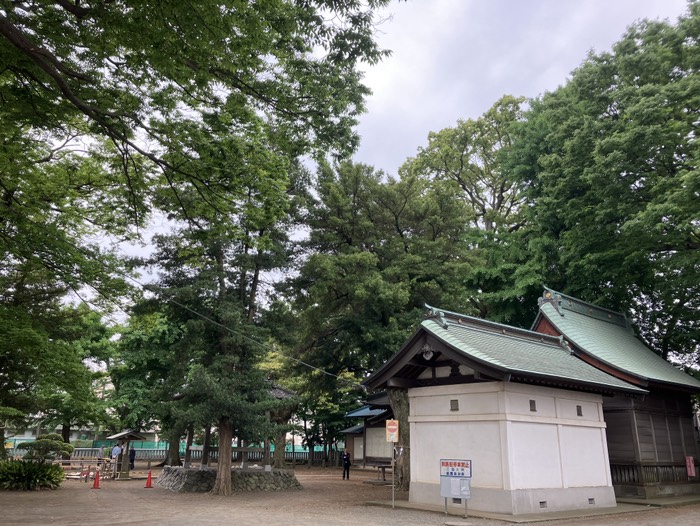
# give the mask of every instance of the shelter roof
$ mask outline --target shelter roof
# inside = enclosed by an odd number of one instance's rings
[[[363,424],[359,424],[345,429],[339,432],[342,434],[356,434],[361,435],[364,431],[364,422]]]
[[[388,393],[384,391],[368,395],[365,400],[367,404],[373,408],[390,408],[391,406]]]
[[[110,436],[106,437],[109,440],[114,440],[143,441],[147,439],[141,435],[130,430],[125,430]]]
[[[390,386],[416,387],[431,384],[430,380],[421,382],[419,377],[425,369],[443,366],[455,367],[463,365],[475,372],[472,377],[464,376],[457,370],[446,381],[457,384],[472,381],[497,380],[531,383],[553,387],[610,394],[621,392],[642,395],[646,391],[595,368],[574,356],[564,340],[560,338],[429,307],[427,317],[406,344],[378,370],[364,382],[375,389]]]
[[[700,381],[684,372],[655,353],[638,338],[629,319],[622,313],[611,311],[546,288],[544,294],[539,301],[540,309],[532,328],[538,328],[544,319],[560,334],[573,345],[575,353],[585,358],[592,358],[613,374],[622,373],[637,385],[648,386],[651,382],[662,386],[700,392]]]
[[[386,409],[380,408],[374,408],[370,405],[366,405],[362,407],[346,413],[345,416],[347,418],[365,418],[379,416],[387,412]]]

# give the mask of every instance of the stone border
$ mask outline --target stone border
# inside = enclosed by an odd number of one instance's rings
[[[249,468],[245,469],[231,468],[232,488],[234,492],[253,491],[280,491],[294,489],[301,490],[302,486],[298,481],[293,471],[278,469],[267,471]],[[217,469],[199,469],[165,466],[156,482],[157,486],[176,492],[206,492],[211,491],[214,485],[217,473]]]

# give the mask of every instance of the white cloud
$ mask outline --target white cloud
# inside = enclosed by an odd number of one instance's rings
[[[429,0],[412,0],[391,4],[384,13],[394,17],[379,26],[379,46],[393,50],[393,55],[367,70],[365,79],[375,94],[368,100],[368,113],[362,117],[359,130],[363,143],[354,159],[395,174],[406,158],[415,154],[418,147],[425,144],[428,133],[454,125],[458,119],[477,118],[505,93],[533,97],[564,84],[572,71],[581,64],[590,50],[598,52],[609,50],[629,25],[642,18],[676,20],[687,8],[686,0]]]

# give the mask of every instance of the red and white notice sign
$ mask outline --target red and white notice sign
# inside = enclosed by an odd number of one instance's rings
[[[689,477],[695,477],[696,475],[695,465],[694,458],[693,456],[686,456],[686,461],[687,473]]]
[[[399,424],[398,420],[386,420],[386,442],[398,442]]]

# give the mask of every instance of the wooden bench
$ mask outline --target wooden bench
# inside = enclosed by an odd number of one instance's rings
[[[378,479],[381,472],[381,479],[386,482],[386,468],[392,466],[391,457],[365,457],[364,461],[364,465],[378,468]]]

